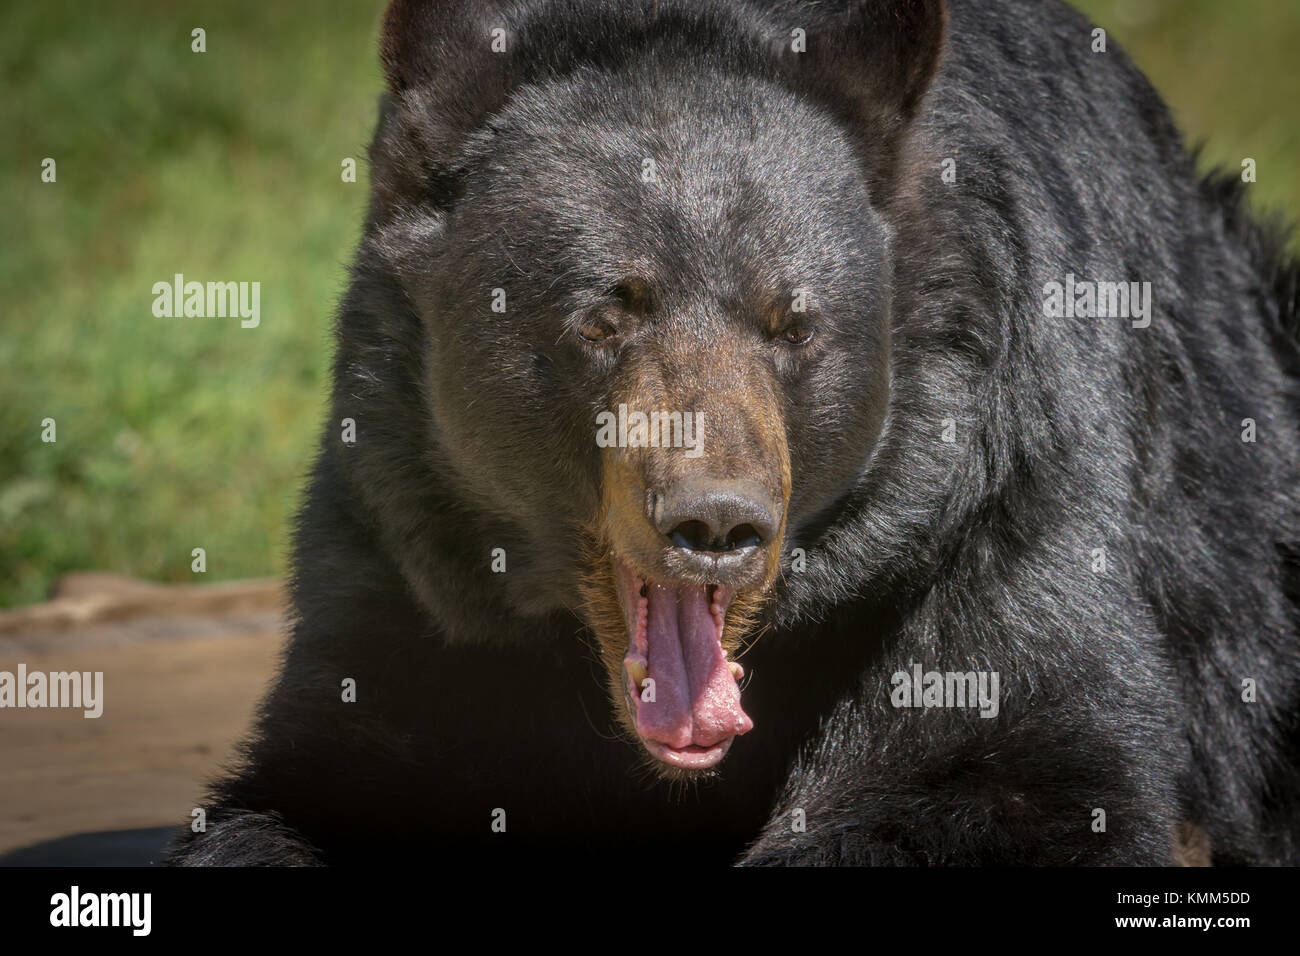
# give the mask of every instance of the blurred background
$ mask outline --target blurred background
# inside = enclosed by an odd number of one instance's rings
[[[375,51],[382,1],[289,3],[252,1],[118,0],[105,4],[48,0],[4,5],[0,26],[5,144],[0,176],[0,286],[9,302],[0,319],[0,607],[42,600],[61,572],[100,568],[160,581],[192,581],[191,549],[205,548],[208,581],[276,574],[284,570],[287,527],[323,414],[330,322],[360,226],[367,188],[364,154],[382,84]],[[1244,156],[1257,159],[1256,205],[1300,212],[1299,1],[1282,0],[1082,0],[1077,4],[1127,49],[1167,98],[1190,142],[1205,141],[1204,161],[1238,167]],[[262,319],[256,330],[230,320],[154,318],[150,289],[179,271],[194,280],[260,280]],[[341,182],[341,161],[358,159],[357,183]],[[44,157],[57,160],[57,183],[39,179]],[[191,53],[191,29],[205,29],[207,52]],[[56,419],[57,443],[40,441],[44,418]]]

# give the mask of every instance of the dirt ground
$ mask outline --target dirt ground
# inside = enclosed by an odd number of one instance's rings
[[[0,709],[0,854],[68,835],[187,824],[206,780],[232,759],[234,744],[248,728],[255,705],[274,673],[283,638],[281,592],[274,581],[205,586],[164,587],[103,575],[78,575],[65,578],[52,602],[0,613],[0,670],[15,673],[22,662],[28,673],[62,671],[103,672],[103,714],[88,720],[80,709]]]

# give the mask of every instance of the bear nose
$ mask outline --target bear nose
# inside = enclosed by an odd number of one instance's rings
[[[679,481],[654,499],[652,521],[660,533],[668,537],[674,547],[691,552],[726,553],[761,547],[774,539],[777,526],[776,505],[760,484],[749,480],[720,480],[705,478],[688,478]]]

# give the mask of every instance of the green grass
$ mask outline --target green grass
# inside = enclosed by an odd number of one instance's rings
[[[0,166],[0,330],[0,606],[42,599],[62,571],[101,568],[170,582],[192,580],[190,551],[206,548],[209,580],[275,573],[283,569],[287,526],[323,413],[330,323],[362,217],[367,183],[341,183],[340,161],[363,155],[381,83],[375,51],[381,3],[121,0],[108,4],[47,0],[38,4],[6,3],[0,16],[1,121],[7,134]],[[1300,7],[1270,0],[1224,4],[1211,0],[1097,2],[1080,4],[1126,45],[1173,104],[1192,141],[1210,134],[1206,159],[1237,166],[1244,155],[1258,159],[1260,203],[1300,210],[1293,50],[1300,47]],[[154,318],[151,287],[178,272],[191,279],[261,282],[261,326],[242,330],[237,319]],[[207,53],[190,52],[192,28],[207,29]],[[40,182],[41,160],[57,160],[58,183]],[[41,420],[56,419],[58,442],[41,443]]]
[[[111,4],[56,2],[6,4],[0,26],[6,153],[0,175],[0,284],[6,293],[0,359],[0,604],[40,600],[57,574],[72,569],[106,569],[163,580],[189,581],[191,548],[206,548],[209,579],[262,575],[282,568],[286,526],[322,413],[330,321],[363,214],[366,183],[341,183],[341,159],[363,156],[381,83],[375,52],[380,4],[239,2],[116,1]],[[261,281],[261,327],[243,330],[237,319],[166,319],[153,316],[151,285],[180,271],[193,280]],[[57,421],[57,443],[41,443],[39,423],[47,416]],[[41,159],[57,160],[57,183],[40,183]],[[190,51],[193,27],[207,30],[207,53]]]

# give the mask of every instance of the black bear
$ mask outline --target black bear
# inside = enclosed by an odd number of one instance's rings
[[[338,322],[332,408],[295,539],[293,637],[239,769],[214,787],[205,832],[184,834],[171,858],[182,864],[315,864],[409,858],[418,846],[445,858],[615,860],[767,864],[1167,864],[1182,832],[1206,838],[1215,863],[1297,862],[1300,854],[1300,363],[1297,271],[1280,228],[1252,219],[1235,176],[1200,178],[1161,100],[1129,60],[1063,3],[1010,0],[395,0],[385,18],[381,52],[389,86],[372,148],[373,200]]]

